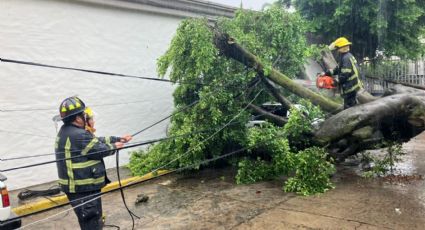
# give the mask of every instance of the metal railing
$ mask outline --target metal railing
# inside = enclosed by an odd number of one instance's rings
[[[414,86],[425,87],[425,59],[414,61],[390,60],[386,60],[373,67],[371,64],[366,62],[362,64],[363,75],[362,79],[365,89],[369,92],[374,95],[380,95],[384,93],[386,89],[391,87],[397,83],[403,83]]]

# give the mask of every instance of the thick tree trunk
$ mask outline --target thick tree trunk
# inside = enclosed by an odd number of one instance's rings
[[[392,94],[365,104],[359,105],[345,110],[325,120],[321,127],[315,134],[314,140],[321,145],[329,145],[331,149],[337,149],[336,154],[343,158],[364,149],[373,148],[373,144],[385,140],[406,141],[425,130],[425,91],[415,89],[406,87],[400,85],[396,85]],[[353,145],[356,146],[355,151],[346,152],[350,149],[353,149]]]
[[[266,76],[264,73],[264,67],[260,60],[254,55],[240,46],[231,38],[227,34],[223,34],[215,31],[215,40],[214,40],[216,47],[220,50],[221,54],[225,56],[233,59],[237,61],[250,68],[253,68],[260,76],[264,76],[293,93],[303,98],[309,99],[313,104],[318,105],[325,111],[333,113],[342,109],[340,105],[327,98],[308,89],[298,84],[293,81],[288,77],[272,68]]]
[[[344,158],[357,152],[367,148],[374,147],[374,143],[384,140],[400,140],[405,141],[425,130],[425,91],[398,85],[397,84],[391,95],[380,98],[375,98],[365,91],[360,92],[360,102],[365,104],[358,105],[343,111],[325,120],[313,138],[318,145],[326,146],[337,156]],[[310,90],[299,85],[283,74],[272,68],[266,76],[263,65],[257,57],[237,44],[234,40],[223,34],[215,32],[215,44],[223,55],[233,59],[253,69],[261,76],[269,79],[293,93],[303,98],[309,99],[312,103],[318,105],[324,110],[328,112],[342,111],[340,105]],[[332,68],[332,60],[336,61],[327,54],[325,64],[327,68]],[[254,106],[250,106],[254,110],[259,109]]]

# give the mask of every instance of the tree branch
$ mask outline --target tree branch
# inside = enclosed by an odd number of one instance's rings
[[[226,34],[221,33],[214,29],[215,35],[214,42],[216,47],[219,49],[221,54],[225,56],[233,59],[237,61],[250,68],[253,68],[260,76],[264,76],[281,86],[295,94],[303,98],[309,99],[313,104],[318,105],[324,110],[328,112],[334,112],[342,110],[341,105],[340,105],[328,99],[323,96],[312,91],[294,82],[290,78],[283,74],[272,68],[267,76],[264,75],[264,67],[261,61],[253,54],[246,50],[238,44],[231,38]]]
[[[274,114],[267,111],[257,106],[252,104],[248,104],[248,107],[254,111],[256,113],[262,115],[267,119],[268,119],[272,122],[278,125],[282,126],[287,123],[287,119]]]

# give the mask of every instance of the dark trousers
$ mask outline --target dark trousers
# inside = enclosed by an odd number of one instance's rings
[[[344,100],[344,109],[346,109],[352,107],[357,104],[357,91],[352,91],[354,92],[351,92],[343,96]]]
[[[67,196],[71,204],[78,219],[81,230],[99,230],[103,228],[102,215],[102,208],[101,197],[100,197],[81,206],[77,207],[76,206],[95,198],[96,194],[100,193],[100,190],[96,191],[77,193],[66,193]]]

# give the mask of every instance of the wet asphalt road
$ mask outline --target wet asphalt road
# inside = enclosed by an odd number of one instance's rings
[[[206,170],[192,174],[169,175],[139,186],[133,187],[125,190],[126,198],[131,210],[141,217],[136,223],[136,229],[425,229],[425,184],[423,179],[390,182],[386,179],[366,179],[357,175],[354,167],[339,167],[338,173],[333,177],[336,188],[322,195],[304,197],[282,192],[282,180],[258,183],[250,185],[234,185],[234,170],[226,169]],[[425,132],[403,146],[408,155],[403,157],[404,161],[399,164],[397,173],[404,175],[425,175]],[[122,203],[119,192],[105,195],[102,199],[107,224],[117,225],[124,229],[131,229],[131,220]],[[76,217],[72,211],[60,214],[48,220],[32,225],[27,229],[78,229]],[[23,219],[23,225],[42,219],[69,208],[65,207]],[[148,202],[136,205],[134,203],[137,195],[142,193],[149,196]]]

